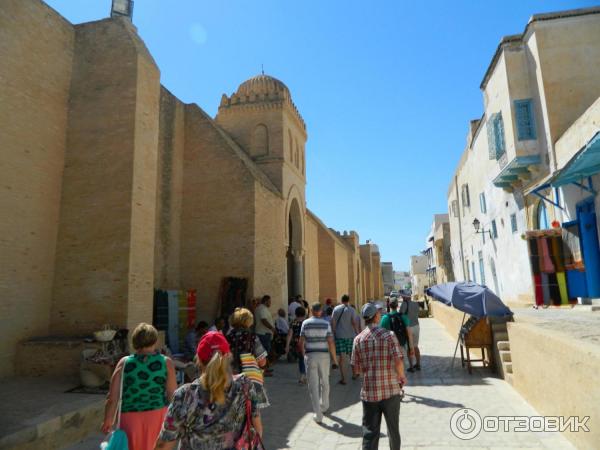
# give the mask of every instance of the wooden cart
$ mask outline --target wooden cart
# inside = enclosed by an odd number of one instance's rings
[[[466,363],[469,374],[472,374],[472,362],[481,362],[484,367],[493,367],[493,356],[492,347],[493,343],[491,326],[488,319],[484,318],[479,319],[472,316],[462,327],[460,333],[460,341],[461,363],[464,368]],[[481,359],[472,359],[470,353],[470,349],[481,349]],[[487,360],[486,357],[486,350],[487,352]]]

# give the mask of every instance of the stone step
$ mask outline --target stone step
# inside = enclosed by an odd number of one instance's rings
[[[493,334],[494,340],[499,341],[508,341],[508,332],[506,331],[502,331],[498,332],[494,332]]]
[[[503,369],[505,374],[511,374],[513,373],[512,362],[503,362],[502,365],[503,365]]]
[[[511,362],[511,354],[510,350],[506,351],[501,351],[499,352],[501,361],[504,363],[505,362]]]
[[[504,376],[504,380],[510,384],[511,385],[515,384],[514,383],[513,374],[511,373],[505,373]]]
[[[34,450],[39,449],[61,449],[72,445],[91,433],[96,432],[103,419],[104,409],[104,395],[73,393],[65,392],[78,384],[67,380],[41,377],[31,378],[20,377],[6,380],[0,386],[0,394],[5,402],[12,405],[11,411],[12,417],[10,423],[0,429],[0,449]]]
[[[499,332],[506,331],[507,329],[506,323],[492,323],[492,325],[491,326],[494,333]]]
[[[504,340],[500,341],[500,340],[496,342],[497,347],[499,351],[510,351],[510,343],[508,340]]]

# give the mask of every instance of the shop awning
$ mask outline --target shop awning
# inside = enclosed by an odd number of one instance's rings
[[[600,131],[594,135],[594,136],[564,167],[554,175],[550,183],[554,187],[559,187],[571,183],[576,183],[581,180],[596,174],[600,172]]]
[[[539,154],[537,155],[518,156],[513,159],[505,166],[497,177],[493,180],[493,184],[497,187],[509,189],[522,178],[527,178],[530,174],[529,170],[531,166],[535,166],[541,164],[541,158]]]

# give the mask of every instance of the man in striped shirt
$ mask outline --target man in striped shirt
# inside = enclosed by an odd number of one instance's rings
[[[309,392],[314,413],[313,418],[318,423],[322,423],[323,413],[329,409],[329,386],[330,354],[333,361],[333,369],[337,368],[337,356],[330,324],[322,318],[322,307],[320,303],[316,303],[312,305],[312,317],[303,321],[301,329],[299,342],[300,350],[305,360]]]
[[[407,384],[403,365],[403,354],[395,334],[379,326],[381,313],[375,304],[367,302],[360,311],[367,327],[354,339],[351,362],[355,376],[363,373],[363,382],[360,395],[363,407],[363,439],[362,446],[363,450],[373,450],[378,448],[381,421],[382,415],[385,417],[391,450],[400,450],[399,422],[401,385]]]

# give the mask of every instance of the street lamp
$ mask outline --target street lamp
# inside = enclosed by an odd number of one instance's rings
[[[486,232],[486,230],[482,228],[480,231],[481,224],[480,222],[476,217],[472,223],[475,230],[476,234],[485,234]],[[489,233],[490,239],[494,239],[490,230],[487,230],[488,235]]]

